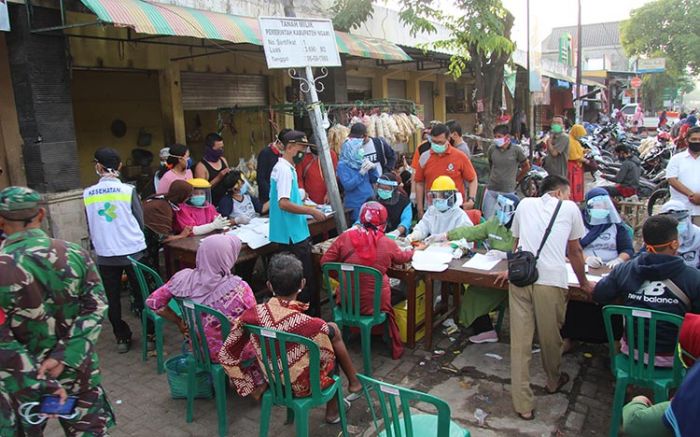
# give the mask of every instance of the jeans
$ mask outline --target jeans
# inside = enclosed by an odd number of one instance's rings
[[[129,326],[122,318],[121,291],[121,278],[124,271],[126,271],[129,282],[133,295],[135,306],[139,313],[143,310],[144,301],[141,297],[138,282],[132,267],[130,265],[126,266],[98,265],[98,267],[106,292],[108,303],[108,316],[109,320],[112,325],[114,335],[117,340],[130,340],[132,336],[132,332]],[[149,333],[153,333],[153,325],[149,318],[147,329]]]
[[[280,248],[280,252],[289,252],[298,258],[301,262],[303,266],[304,276],[306,283],[304,288],[301,292],[298,297],[301,302],[309,303],[308,315],[316,317],[320,316],[320,294],[318,278],[314,278],[314,274],[312,252],[312,243],[310,238],[308,238],[295,244],[279,244]]]

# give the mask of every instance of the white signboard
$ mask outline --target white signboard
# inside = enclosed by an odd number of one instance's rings
[[[337,46],[335,33],[331,20],[327,19],[299,18],[271,17],[259,17],[259,21],[268,68],[273,69],[280,68],[319,67],[325,66],[329,67],[342,66]]]
[[[8,9],[7,0],[0,0],[0,31],[10,31],[10,25]]]
[[[650,59],[639,59],[637,66],[637,73],[660,73],[665,71],[665,58],[652,58]]]

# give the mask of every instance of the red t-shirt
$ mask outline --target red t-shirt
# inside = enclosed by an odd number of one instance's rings
[[[327,191],[320,164],[320,160],[318,156],[311,153],[307,153],[304,158],[296,167],[299,188],[303,188],[306,192],[311,200],[318,204],[323,204]],[[331,150],[331,155],[334,171],[337,167],[338,163],[338,158],[336,152]]]

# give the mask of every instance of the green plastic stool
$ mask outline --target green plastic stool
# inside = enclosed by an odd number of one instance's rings
[[[364,369],[364,373],[371,376],[372,371],[371,354],[371,331],[373,327],[386,322],[386,313],[381,312],[381,297],[383,278],[379,271],[371,267],[342,263],[327,263],[322,266],[324,284],[328,293],[334,322],[345,332],[347,327],[355,327],[360,329]],[[374,279],[374,290],[373,311],[372,315],[362,315],[360,301],[360,279],[362,275],[366,275],[362,282],[366,281],[369,277]],[[339,303],[336,305],[336,298],[333,294],[330,284],[331,273],[337,274],[339,285]]]
[[[158,374],[164,373],[163,342],[163,327],[165,320],[151,309],[146,306],[145,302],[151,292],[162,286],[164,282],[158,273],[153,269],[129,256],[127,257],[130,261],[139,285],[140,296],[143,302],[143,310],[141,316],[142,344],[142,360],[147,362],[147,323],[148,319],[152,320],[154,327],[154,332],[156,340],[156,348],[157,370]],[[180,310],[174,302],[170,302],[169,306],[176,314],[180,315]]]
[[[222,344],[230,333],[230,320],[220,312],[207,306],[195,303],[190,300],[175,299],[180,307],[188,328],[192,351],[188,371],[186,423],[193,422],[193,410],[195,394],[197,390],[196,383],[197,374],[208,372],[211,376],[215,393],[215,400],[217,412],[219,436],[223,437],[227,436],[227,419],[226,402],[227,376],[222,366],[211,361],[208,344],[206,338],[202,317],[206,315],[216,318],[220,324]]]
[[[616,379],[613,407],[609,433],[610,437],[616,437],[618,433],[627,386],[632,385],[653,389],[655,403],[668,400],[669,390],[679,386],[684,376],[684,370],[679,358],[678,354],[674,353],[674,362],[672,368],[660,368],[654,366],[656,354],[656,339],[658,322],[663,322],[675,325],[679,330],[684,318],[677,315],[664,312],[617,305],[608,305],[603,308],[603,315],[610,351],[612,372]],[[625,339],[629,348],[629,355],[616,352],[612,326],[612,318],[615,314],[624,317],[625,333]],[[648,357],[646,364],[643,359],[635,359],[631,357],[644,357],[646,353]]]
[[[451,420],[451,413],[449,405],[444,401],[431,395],[382,382],[358,373],[371,413],[375,428],[379,436],[400,437],[406,436],[411,437],[416,436],[425,437],[429,436],[444,437],[470,437],[470,432]],[[431,404],[437,409],[437,415],[429,414],[415,414],[410,411],[410,405],[412,401],[422,402]],[[378,400],[384,425],[384,429],[380,433],[373,394]]]
[[[322,390],[320,382],[320,350],[317,344],[312,340],[302,336],[251,325],[244,325],[246,329],[260,346],[258,359],[263,363],[263,369],[269,386],[262,398],[260,430],[259,437],[264,437],[268,435],[272,405],[283,406],[287,408],[287,424],[296,421],[296,437],[304,437],[309,435],[308,415],[310,409],[323,405],[337,395],[343,437],[347,437],[347,426],[341,379],[337,375],[333,377],[335,383]],[[291,381],[288,355],[279,351],[286,351],[289,343],[295,343],[303,346],[307,349],[309,360],[309,371],[311,392],[310,396],[301,398],[294,397],[290,383],[285,385],[285,381]]]

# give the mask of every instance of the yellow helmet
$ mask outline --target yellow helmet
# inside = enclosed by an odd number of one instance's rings
[[[210,188],[211,188],[211,185],[209,181],[205,179],[201,178],[193,178],[186,181],[193,186],[195,188],[203,189]]]
[[[430,191],[457,191],[456,185],[453,179],[448,176],[443,175],[436,178],[433,182],[431,186]]]

